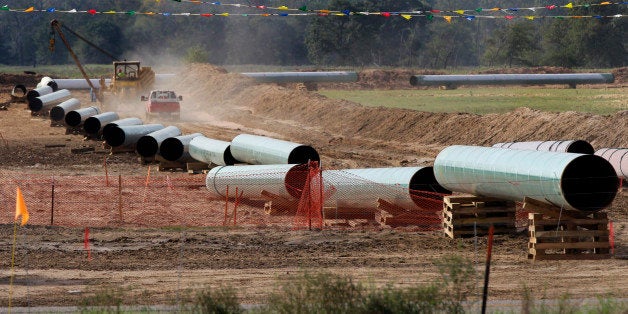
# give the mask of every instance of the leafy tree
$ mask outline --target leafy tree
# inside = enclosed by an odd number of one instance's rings
[[[447,23],[436,21],[429,26],[431,36],[425,46],[425,50],[421,57],[421,65],[430,68],[443,68],[470,65],[477,65],[477,56],[475,46],[471,35],[470,24],[460,21],[452,21],[452,23]]]
[[[510,24],[505,28],[496,30],[493,34],[487,41],[487,46],[484,57],[490,67],[496,64],[503,64],[512,67],[513,63],[515,65],[531,66],[536,64],[536,57],[540,51],[539,41],[534,25],[526,21],[512,24]]]

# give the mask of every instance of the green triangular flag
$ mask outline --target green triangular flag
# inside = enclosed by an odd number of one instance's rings
[[[0,10],[7,11],[9,11],[9,9],[8,5],[5,5],[1,7]]]
[[[482,8],[478,8],[474,10],[477,12],[480,13],[484,10]]]
[[[307,7],[305,6],[301,6],[303,7],[299,7],[298,10],[305,11],[307,11]]]
[[[431,21],[432,19],[433,21],[433,15],[431,14],[429,14],[425,17],[427,17],[427,19]]]
[[[125,13],[132,16],[136,14],[136,11],[129,11]]]

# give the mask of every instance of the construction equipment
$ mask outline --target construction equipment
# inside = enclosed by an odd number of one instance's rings
[[[180,116],[180,103],[183,99],[182,96],[177,96],[174,91],[158,90],[152,90],[149,97],[143,96],[140,99],[145,102],[145,116],[147,122],[157,116],[167,118],[174,120],[179,120]]]
[[[140,61],[120,61],[114,56],[66,26],[57,20],[52,20],[50,24],[51,26],[49,46],[50,51],[54,51],[55,41],[54,34],[57,33],[63,42],[90,88],[94,91],[98,100],[103,104],[103,92],[106,90],[111,91],[114,95],[123,96],[135,96],[143,92],[151,89],[155,79],[155,72],[149,67],[141,67]],[[62,28],[109,57],[113,60],[113,65],[114,71],[109,86],[106,86],[104,76],[100,80],[100,89],[96,88],[86,73],[63,32]]]

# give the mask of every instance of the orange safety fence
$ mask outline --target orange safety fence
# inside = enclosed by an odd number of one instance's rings
[[[215,226],[232,225],[261,227],[265,226],[297,229],[346,228],[386,228],[407,227],[413,230],[442,230],[442,194],[425,191],[411,190],[406,186],[388,185],[372,182],[348,173],[339,172],[326,176],[316,164],[300,169],[303,173],[285,180],[285,195],[279,195],[266,187],[277,183],[275,177],[285,175],[274,173],[238,173],[239,178],[222,178],[227,182],[234,182],[220,189],[220,195],[211,194],[206,186],[206,176],[175,173],[149,172],[143,176],[114,175],[98,176],[56,176],[7,172],[0,172],[0,199],[3,208],[0,212],[0,219],[6,223],[13,222],[16,185],[21,188],[30,213],[29,224],[80,227],[112,227],[123,226],[146,227],[183,226]]]

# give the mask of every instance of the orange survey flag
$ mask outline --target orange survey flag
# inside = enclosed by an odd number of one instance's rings
[[[19,187],[17,187],[16,198],[16,207],[15,220],[16,222],[21,215],[21,226],[24,226],[27,222],[29,218],[29,214],[27,210],[25,202],[21,191]]]

